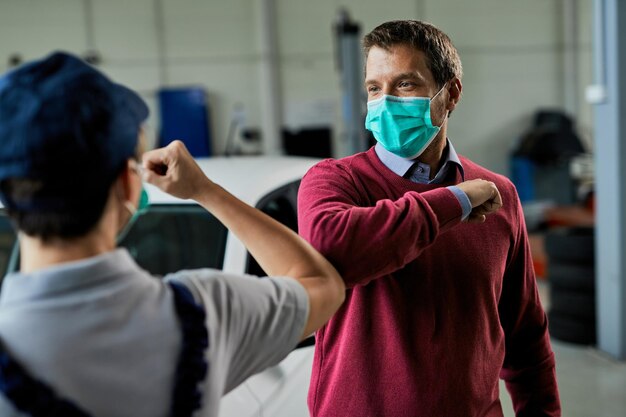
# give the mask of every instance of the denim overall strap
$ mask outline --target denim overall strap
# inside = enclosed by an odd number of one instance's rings
[[[174,387],[173,399],[170,411],[170,417],[182,417],[191,416],[202,404],[202,394],[198,385],[205,379],[208,369],[208,365],[205,358],[205,353],[209,345],[205,311],[202,306],[196,303],[190,290],[181,283],[169,282],[169,286],[173,291],[176,311],[181,325],[182,335],[182,350],[178,361]]]
[[[17,409],[26,414],[33,417],[89,417],[89,415],[69,400],[60,397],[46,384],[33,378],[22,366],[9,355],[4,346],[0,344],[0,390],[4,395]]]

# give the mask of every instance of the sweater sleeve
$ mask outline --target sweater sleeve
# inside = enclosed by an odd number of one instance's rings
[[[439,234],[459,223],[462,213],[460,204],[454,193],[444,187],[421,193],[410,191],[396,200],[386,199],[375,201],[374,205],[368,205],[366,191],[359,189],[350,173],[342,166],[326,160],[312,168],[302,180],[298,197],[299,233],[333,263],[343,277],[347,286],[364,285],[374,279],[396,271],[419,256],[424,249],[434,242]],[[370,185],[379,187],[378,183]]]
[[[524,219],[520,203],[515,192],[508,198],[516,204],[514,224],[517,229],[512,251],[505,273],[499,307],[501,322],[505,335],[505,357],[500,376],[504,380],[511,397],[517,417],[532,416],[547,416],[554,417],[561,416],[561,410],[555,370],[555,362],[549,338],[547,319],[539,298]]]

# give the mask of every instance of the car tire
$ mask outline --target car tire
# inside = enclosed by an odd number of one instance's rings
[[[595,259],[594,252],[594,228],[584,227],[569,228],[553,229],[548,231],[545,236],[545,250],[550,261],[563,262],[571,264],[593,264]]]
[[[596,306],[594,293],[589,293],[573,291],[560,290],[551,292],[550,311],[555,314],[567,316],[576,319],[591,321],[595,321],[596,314],[595,309]]]
[[[548,280],[555,291],[560,289],[578,291],[583,291],[593,293],[595,290],[595,270],[593,264],[569,264],[551,260],[548,265],[547,274]]]
[[[596,341],[596,329],[595,320],[583,320],[574,318],[563,314],[559,314],[551,311],[548,315],[548,319],[550,334],[553,338],[566,342],[585,345],[595,345]]]

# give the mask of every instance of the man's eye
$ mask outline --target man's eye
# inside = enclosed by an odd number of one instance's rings
[[[379,87],[375,86],[368,86],[367,91],[367,92],[371,94],[371,93],[375,93],[379,91],[380,90]]]
[[[411,82],[407,81],[403,81],[399,83],[399,87],[402,88],[409,88],[414,86],[415,84]]]

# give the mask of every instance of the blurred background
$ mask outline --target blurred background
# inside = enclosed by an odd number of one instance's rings
[[[337,28],[341,8],[345,9],[359,30],[360,37],[385,20],[413,18],[429,21],[450,35],[460,53],[464,68],[463,99],[450,124],[450,134],[459,152],[497,172],[509,173],[509,154],[516,141],[532,124],[536,109],[549,108],[565,111],[576,120],[576,126],[586,146],[591,146],[592,107],[583,100],[584,87],[592,83],[591,43],[592,0],[567,1],[557,0],[478,0],[474,1],[442,0],[272,0],[132,0],[0,0],[0,72],[21,61],[40,57],[56,49],[63,49],[90,59],[115,80],[136,89],[150,105],[152,112],[150,123],[158,134],[162,125],[159,96],[164,88],[199,87],[206,92],[211,152],[216,155],[226,152],[232,121],[237,123],[237,140],[243,134],[259,134],[263,149],[273,152],[285,151],[280,139],[269,135],[315,128],[329,129],[328,136],[318,139],[322,148],[325,140],[330,139],[332,157],[347,154],[342,138],[342,89]],[[269,117],[279,128],[269,128]],[[272,104],[277,109],[268,116]]]
[[[624,254],[626,239],[626,163],[622,126],[626,111],[621,102],[626,85],[621,79],[621,65],[626,49],[626,5],[619,0],[226,0],[0,0],[0,72],[59,49],[78,54],[115,80],[138,91],[151,108],[148,148],[163,145],[174,139],[183,139],[196,156],[261,155],[295,155],[338,158],[366,149],[373,141],[363,127],[366,111],[360,38],[379,24],[393,19],[418,19],[431,22],[450,36],[463,59],[463,98],[449,121],[449,135],[457,151],[478,163],[513,180],[523,203],[541,296],[549,313],[566,416],[626,416],[626,265]],[[506,415],[513,415],[504,394]]]

